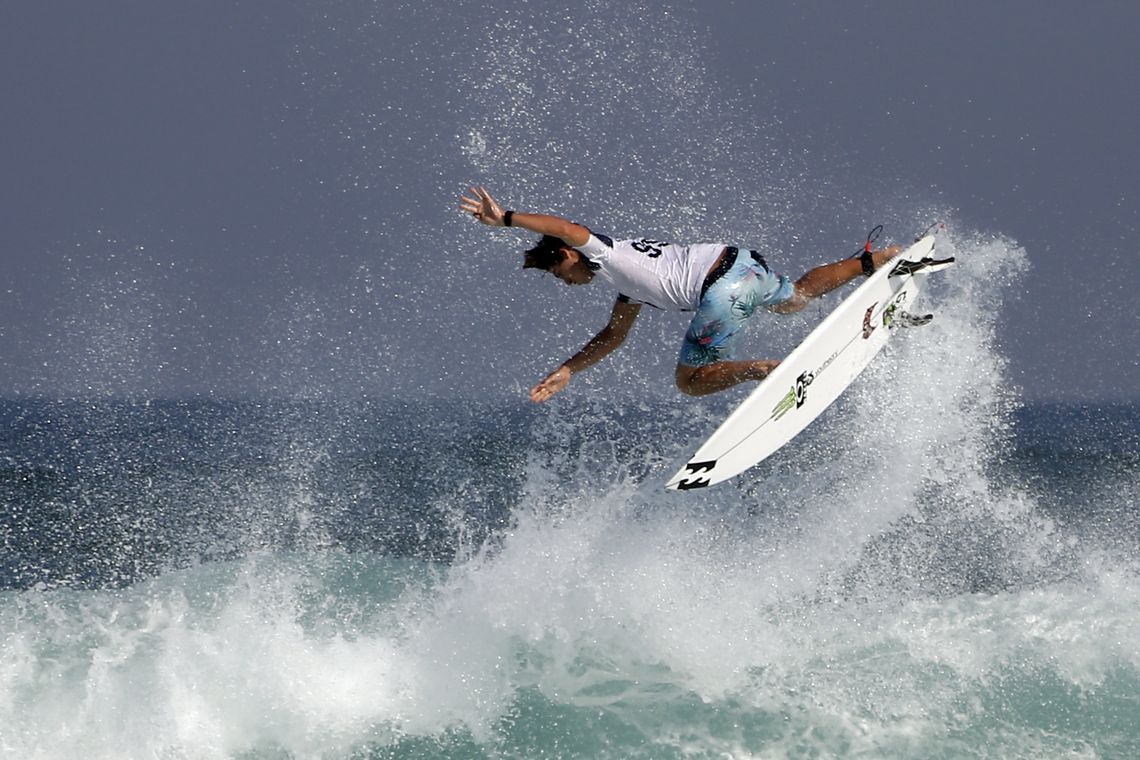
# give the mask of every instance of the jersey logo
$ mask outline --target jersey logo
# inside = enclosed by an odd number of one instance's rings
[[[666,242],[643,238],[644,239],[630,241],[630,244],[636,251],[647,254],[650,258],[657,258],[663,254],[663,246],[668,245]]]

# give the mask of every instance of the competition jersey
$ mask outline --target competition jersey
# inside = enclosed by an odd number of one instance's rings
[[[576,249],[586,256],[596,273],[616,287],[623,298],[664,309],[687,311],[696,310],[700,302],[702,285],[711,268],[724,248],[724,244],[712,243],[681,245],[645,239],[615,241],[606,236],[591,233],[588,241]]]

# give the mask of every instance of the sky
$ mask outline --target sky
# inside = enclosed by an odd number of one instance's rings
[[[105,2],[8,3],[0,13],[0,139],[0,396],[520,395],[604,323],[612,293],[563,294],[552,282],[518,273],[519,237],[478,228],[459,216],[455,198],[472,182],[486,182],[510,207],[563,214],[613,230],[676,239],[750,241],[787,256],[789,268],[853,251],[876,221],[901,240],[930,208],[943,212],[970,234],[1008,238],[1026,250],[1030,269],[1010,283],[998,338],[1013,381],[1030,401],[1105,402],[1140,400],[1140,257],[1137,253],[1140,101],[1133,90],[1140,5],[1122,2],[709,2],[563,3],[514,0],[496,4],[270,0],[111,0]],[[625,348],[641,368],[623,382],[668,381],[683,322],[661,320]]]

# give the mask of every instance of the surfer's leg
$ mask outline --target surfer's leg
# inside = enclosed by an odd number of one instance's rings
[[[836,289],[862,275],[862,266],[858,257],[816,267],[804,274],[795,284],[794,294],[791,299],[770,307],[771,311],[779,313],[792,313],[803,309],[810,301]],[[876,270],[903,250],[901,246],[894,246],[871,253]]]
[[[738,256],[734,266],[709,287],[692,319],[679,352],[675,377],[678,388],[688,395],[700,396],[720,391],[745,381],[758,381],[767,376],[779,362],[772,360],[734,360],[735,349],[747,321],[757,309],[777,299],[784,300],[791,297],[793,286],[788,278],[770,272],[761,260],[750,256]]]
[[[730,360],[717,362],[701,366],[694,366],[678,363],[676,370],[676,382],[679,389],[687,395],[698,396],[715,393],[733,386],[741,382],[763,380],[780,362],[775,360]]]

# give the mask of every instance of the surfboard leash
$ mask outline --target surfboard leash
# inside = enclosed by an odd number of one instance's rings
[[[873,244],[877,241],[883,231],[883,224],[878,224],[870,230],[865,243],[862,248],[849,258],[854,258],[858,257],[860,260],[863,274],[868,277],[872,275],[875,270],[872,257]]]
[[[924,232],[915,238],[915,242],[917,242],[932,233],[932,231],[936,229],[940,232],[944,232],[947,228],[946,222],[940,221],[935,221],[927,227]]]

